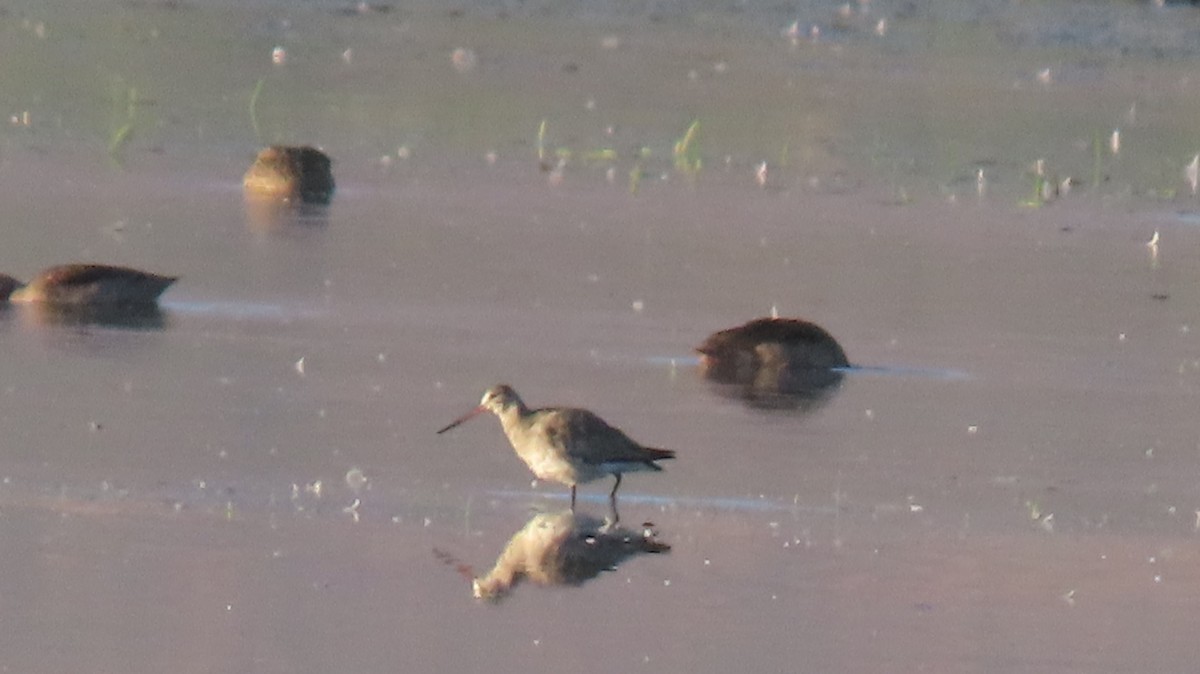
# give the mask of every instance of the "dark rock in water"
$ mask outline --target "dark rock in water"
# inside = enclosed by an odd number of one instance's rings
[[[717,392],[741,399],[753,407],[809,410],[818,406],[830,397],[842,380],[844,374],[837,369],[850,366],[845,354],[835,339],[821,327],[800,319],[760,318],[736,327],[711,334],[696,350],[701,354],[701,370],[705,378],[721,386]]]
[[[0,301],[7,301],[12,293],[22,287],[23,285],[19,280],[7,275],[0,274]]]
[[[0,296],[6,296],[11,303],[32,303],[67,306],[130,306],[155,304],[158,297],[178,278],[159,275],[130,268],[92,264],[68,264],[46,268],[25,285],[9,277],[0,275]]]
[[[271,146],[261,151],[243,179],[244,190],[249,195],[284,201],[325,204],[329,202],[336,186],[331,171],[331,161],[327,155],[312,147]]]

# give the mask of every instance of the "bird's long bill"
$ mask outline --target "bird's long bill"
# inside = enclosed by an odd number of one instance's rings
[[[454,428],[475,416],[487,410],[481,405],[480,405],[452,422],[443,428],[437,431],[437,434],[442,434]]]

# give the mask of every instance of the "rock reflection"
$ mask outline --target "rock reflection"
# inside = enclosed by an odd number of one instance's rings
[[[701,372],[718,394],[741,400],[753,408],[810,411],[821,406],[835,394],[843,378],[841,369],[850,366],[845,354],[835,339],[821,327],[801,319],[759,318],[740,326],[711,334],[696,350],[701,356]]]
[[[253,231],[265,234],[289,236],[302,236],[314,231],[323,229],[328,223],[328,209],[324,204],[284,201],[252,194],[247,194],[244,199],[247,226]]]
[[[578,586],[606,571],[613,570],[627,558],[644,553],[662,553],[670,550],[670,546],[658,540],[649,523],[641,533],[621,527],[607,527],[599,519],[564,511],[536,515],[512,537],[491,571],[473,581],[474,595],[478,598],[496,601],[501,599],[523,580],[544,586]]]
[[[0,317],[4,320],[14,319],[24,326],[35,328],[62,327],[110,327],[139,330],[161,330],[167,326],[167,315],[156,305],[60,305],[37,303],[13,306],[4,306],[0,312]]]

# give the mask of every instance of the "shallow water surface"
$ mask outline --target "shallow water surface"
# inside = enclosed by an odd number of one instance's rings
[[[1190,7],[1088,6],[1129,28],[1068,39],[1045,28],[1079,9],[1056,1],[1025,13],[933,4],[924,14],[881,3],[850,17],[805,3],[797,16],[719,8],[640,14],[407,7],[365,14],[336,5],[112,3],[102,20],[50,3],[0,13],[1,53],[34,69],[0,76],[14,94],[14,121],[0,132],[0,197],[7,206],[0,270],[24,277],[60,261],[98,261],[181,275],[154,316],[131,321],[76,321],[23,305],[0,310],[0,419],[6,438],[0,458],[0,670],[30,672],[616,671],[1189,671],[1193,660],[1191,621],[1200,605],[1197,425],[1200,235],[1184,167],[1196,150],[1194,58],[1168,26],[1197,20]],[[578,518],[566,516],[567,487],[533,483],[490,415],[436,436],[495,382],[511,383],[529,404],[586,406],[645,444],[678,450],[663,472],[630,474],[619,492],[623,529],[601,530],[610,481],[581,486]],[[702,379],[693,350],[708,334],[772,312],[814,320],[836,337],[853,364],[816,405],[754,405]],[[338,190],[330,207],[297,211],[243,201],[238,180],[263,142],[319,142],[333,157]],[[496,568],[506,590],[489,602],[473,597],[472,580]],[[1035,196],[1037,158],[1072,191]],[[695,118],[701,122],[698,145],[678,163],[672,148]],[[819,39],[788,37],[795,21],[826,28]],[[471,48],[475,65],[455,71],[453,49]],[[1120,125],[1125,143],[1114,155],[1108,135]],[[273,47],[286,47],[287,63],[271,65]]]

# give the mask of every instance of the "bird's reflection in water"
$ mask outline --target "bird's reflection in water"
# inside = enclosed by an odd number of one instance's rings
[[[22,305],[4,307],[0,315],[0,320],[15,320],[23,327],[41,328],[56,327],[104,327],[152,331],[165,329],[168,316],[155,304],[62,305],[42,303],[31,303]]]
[[[812,411],[828,401],[837,391],[844,375],[842,369],[850,366],[845,354],[835,339],[821,327],[800,319],[762,318],[710,335],[696,350],[701,356],[701,372],[718,394],[741,400],[750,407],[761,409]]]
[[[302,237],[324,229],[328,222],[328,207],[323,204],[306,203],[299,201],[285,201],[253,195],[246,195],[244,202],[246,221],[250,229],[261,234],[285,237]]]
[[[473,580],[474,595],[478,598],[496,601],[501,599],[523,580],[544,586],[578,586],[606,571],[613,570],[629,557],[645,553],[662,553],[670,550],[670,546],[658,540],[649,523],[640,533],[621,527],[605,526],[604,522],[595,518],[564,511],[538,514],[513,536],[490,572]]]

